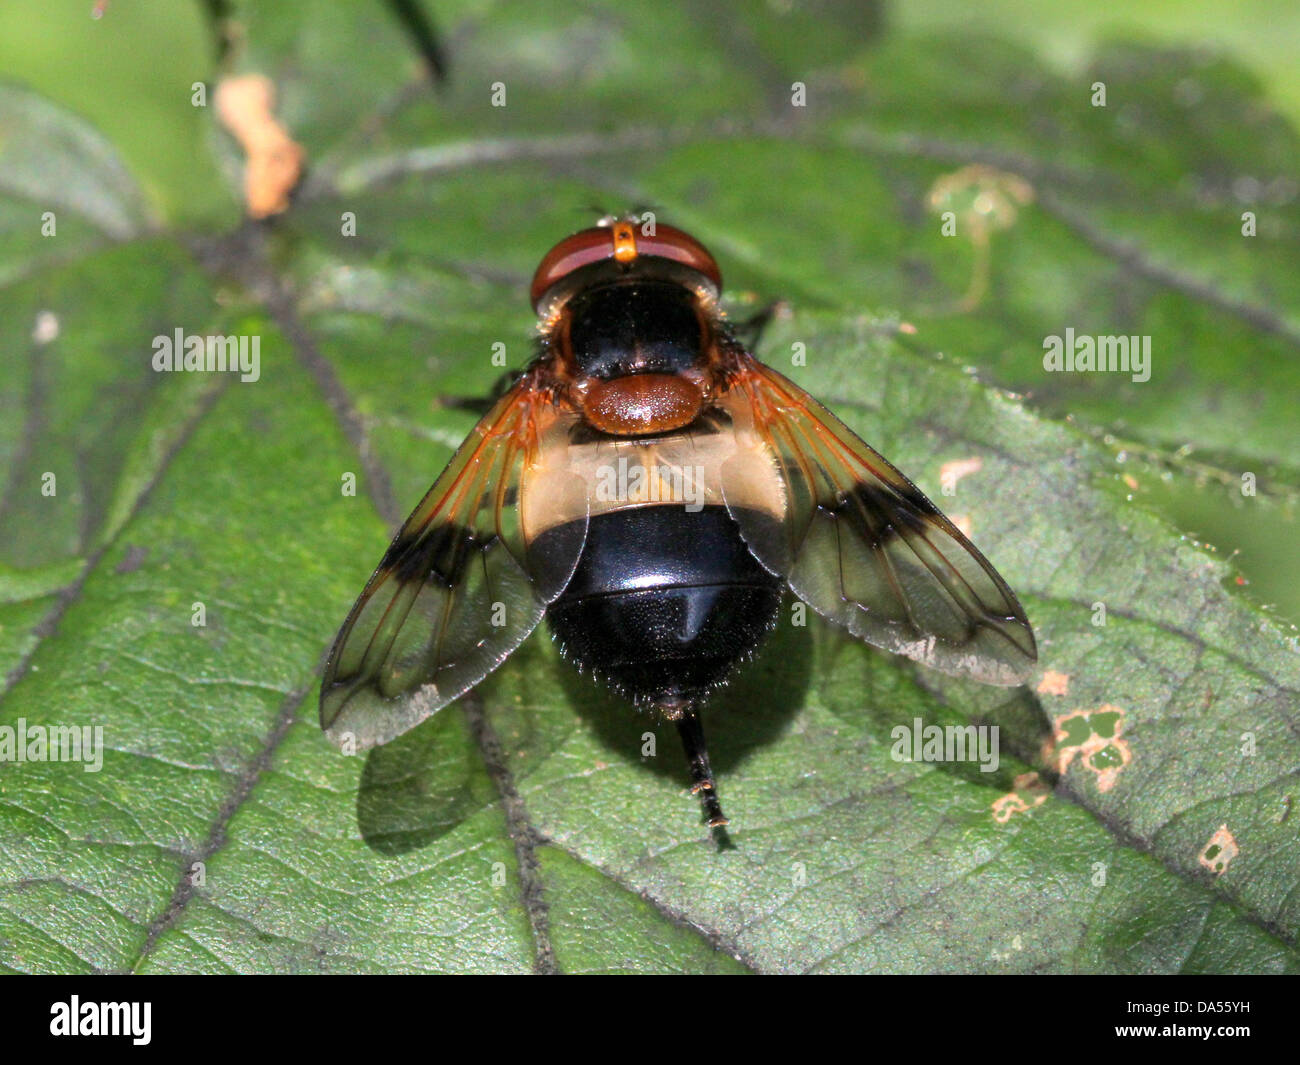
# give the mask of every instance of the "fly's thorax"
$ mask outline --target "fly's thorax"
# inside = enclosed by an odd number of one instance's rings
[[[571,298],[566,308],[563,342],[575,379],[590,377],[605,380],[636,374],[675,374],[701,366],[711,342],[711,330],[694,291],[674,282],[654,279],[628,279],[589,288]]]
[[[720,324],[712,301],[702,298],[699,291],[676,280],[632,274],[590,285],[572,295],[547,331],[568,398],[591,428],[606,435],[622,437],[658,436],[692,425],[711,400]]]

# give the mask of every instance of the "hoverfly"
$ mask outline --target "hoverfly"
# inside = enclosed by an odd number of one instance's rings
[[[1015,594],[987,560],[912,483],[807,393],[745,350],[717,304],[722,283],[716,260],[698,240],[668,225],[640,226],[630,217],[608,218],[561,241],[541,260],[530,287],[541,338],[536,356],[481,420],[395,538],[337,635],[322,679],[321,724],[332,740],[361,748],[388,742],[459,697],[497,668],[545,618],[566,659],[678,729],[709,826],[725,826],[700,722],[700,705],[773,629],[785,587],[822,615],[868,643],[942,671],[997,685],[1019,685],[1036,661],[1035,637]]]

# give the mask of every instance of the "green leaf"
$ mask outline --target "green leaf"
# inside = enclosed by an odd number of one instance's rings
[[[1295,817],[1300,650],[1295,633],[1236,592],[1235,568],[1150,512],[1124,477],[1188,465],[1173,449],[1191,434],[1223,471],[1260,461],[1283,498],[1294,485],[1295,199],[1270,184],[1296,172],[1296,138],[1230,63],[1114,47],[1075,85],[1008,45],[892,35],[856,3],[703,24],[696,6],[438,5],[437,22],[452,44],[452,81],[437,94],[387,5],[237,3],[232,68],[272,79],[280,122],[307,151],[311,174],[289,213],[269,224],[194,230],[179,207],[159,219],[96,128],[26,88],[0,89],[0,132],[23,130],[18,155],[0,138],[0,337],[10,357],[0,384],[0,545],[0,727],[103,727],[103,766],[50,760],[0,763],[0,966],[9,971],[708,971],[1279,972],[1300,970]],[[542,252],[589,219],[587,205],[643,202],[700,236],[719,258],[738,314],[773,296],[793,304],[760,348],[960,518],[1024,600],[1039,637],[1042,669],[1013,692],[937,678],[793,614],[704,716],[735,847],[717,850],[700,827],[675,736],[573,673],[539,632],[473,694],[382,749],[344,758],[319,733],[315,707],[322,655],[394,526],[441,469],[474,420],[441,400],[488,390],[495,342],[518,367],[531,353],[525,283]],[[969,236],[943,237],[925,199],[934,182],[976,161],[1028,182],[1034,195],[988,243],[988,291],[962,310],[981,251]],[[1043,375],[1041,338],[1065,329],[1153,336],[1153,381]],[[259,375],[154,373],[152,338],[179,330],[257,339]],[[915,725],[998,725],[1000,765],[899,760],[896,732]],[[214,127],[196,163],[239,195],[236,145]],[[1259,181],[1260,235],[1239,236],[1243,176]],[[1147,467],[1121,461],[1106,432],[1145,446]],[[974,458],[952,496],[941,493],[941,466]],[[1087,103],[1092,80],[1108,82],[1106,113]],[[57,213],[57,236],[40,237],[42,211]],[[792,83],[807,86],[808,108],[790,107]]]

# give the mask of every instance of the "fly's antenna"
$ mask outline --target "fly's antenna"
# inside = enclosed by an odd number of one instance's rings
[[[618,220],[618,216],[608,210],[601,204],[590,203],[579,209],[585,216],[595,215],[597,219],[596,225],[602,227],[612,226]]]

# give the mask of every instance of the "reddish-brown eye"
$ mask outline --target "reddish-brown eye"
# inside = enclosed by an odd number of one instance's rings
[[[716,261],[705,247],[684,231],[671,226],[657,224],[653,236],[647,236],[639,229],[635,230],[638,255],[653,256],[674,260],[695,270],[707,277],[717,289],[721,290],[721,276]]]
[[[622,221],[609,226],[595,227],[581,231],[563,240],[549,251],[537,268],[530,289],[530,297],[535,310],[550,288],[578,269],[608,259],[628,264],[640,257],[654,257],[678,262],[702,274],[717,288],[721,288],[720,271],[712,255],[695,239],[681,230],[662,224],[656,225],[654,235],[647,235],[640,225]]]
[[[551,249],[542,260],[535,272],[530,291],[531,304],[536,308],[544,294],[555,284],[574,271],[582,267],[614,256],[614,235],[611,227],[593,227],[569,236]]]

